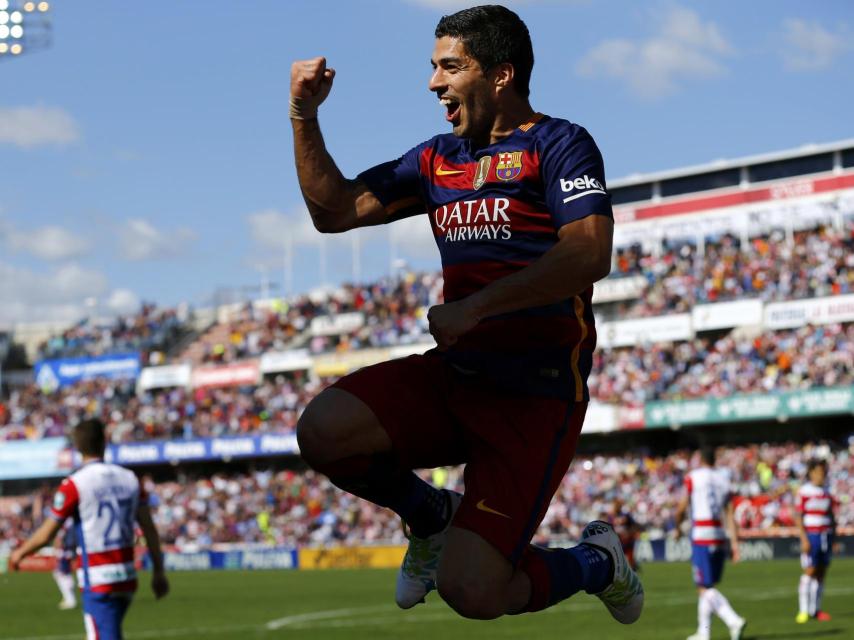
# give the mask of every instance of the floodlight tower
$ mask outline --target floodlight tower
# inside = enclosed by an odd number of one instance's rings
[[[0,0],[0,60],[12,57],[17,57],[23,54],[50,47],[51,42],[50,2],[43,0],[39,1],[25,0]]]

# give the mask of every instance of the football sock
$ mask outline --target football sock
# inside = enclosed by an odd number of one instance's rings
[[[66,574],[58,571],[54,571],[53,576],[60,591],[64,602],[75,602],[76,600],[74,589],[74,580],[72,574]]]
[[[581,590],[591,593],[598,593],[608,586],[613,577],[613,561],[608,553],[586,544],[581,544],[571,548],[549,549],[531,545],[527,549],[518,567],[527,574],[531,583],[531,596],[524,612],[530,612],[542,610],[566,599]]]
[[[821,604],[823,592],[823,581],[817,581],[818,583],[816,591],[815,602],[815,607],[816,613],[821,612]]]
[[[708,591],[704,591],[700,596],[698,600],[698,627],[697,634],[703,636],[708,637],[710,633],[711,623],[711,616],[713,608],[711,599],[707,597]]]
[[[813,577],[811,577],[809,587],[809,607],[808,612],[810,616],[815,616],[818,610],[818,605],[817,601],[818,597],[818,592],[819,582]]]
[[[800,578],[798,590],[799,600],[799,612],[804,613],[809,613],[810,608],[809,603],[810,595],[809,591],[810,587],[811,578],[805,574],[802,574]]]
[[[324,465],[317,470],[328,476],[335,485],[344,490],[381,506],[391,509],[405,521],[413,535],[419,538],[425,538],[442,530],[446,527],[450,518],[450,501],[447,493],[420,479],[412,470],[400,468],[391,454],[378,454],[370,456],[364,455],[355,456]]]
[[[719,592],[716,588],[706,590],[705,595],[709,598],[713,611],[723,620],[726,625],[732,626],[740,622],[741,618],[734,610],[725,596]]]

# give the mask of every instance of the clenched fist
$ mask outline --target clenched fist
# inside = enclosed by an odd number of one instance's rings
[[[334,69],[326,68],[326,57],[318,57],[309,60],[295,61],[291,68],[290,95],[290,105],[289,114],[291,119],[313,119],[317,117],[317,110],[319,106],[326,98],[330,92],[335,74]]]
[[[433,336],[440,350],[445,350],[456,343],[459,337],[474,328],[480,321],[473,309],[470,299],[466,298],[459,301],[437,305],[430,308],[428,312],[429,331]]]

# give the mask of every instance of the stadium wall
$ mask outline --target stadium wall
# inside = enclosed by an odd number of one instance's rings
[[[217,549],[192,552],[166,551],[163,557],[167,571],[252,570],[290,570],[357,569],[390,569],[399,567],[407,547],[394,545],[383,546],[302,548],[247,548],[237,545],[223,546]],[[739,541],[739,549],[743,561],[762,561],[800,558],[800,540],[796,537],[757,537]],[[635,553],[639,562],[685,562],[691,559],[691,545],[688,539],[675,539],[638,540]],[[21,571],[52,571],[57,563],[53,554],[30,557],[21,566]],[[835,538],[834,555],[842,557],[854,557],[854,535],[842,535]],[[151,565],[147,552],[139,549],[137,563],[141,568],[150,569]],[[0,573],[8,572],[7,557],[0,557]]]

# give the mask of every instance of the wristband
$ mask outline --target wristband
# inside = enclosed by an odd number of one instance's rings
[[[317,119],[317,104],[312,104],[312,100],[291,95],[289,101],[289,118],[299,120],[310,120]]]

